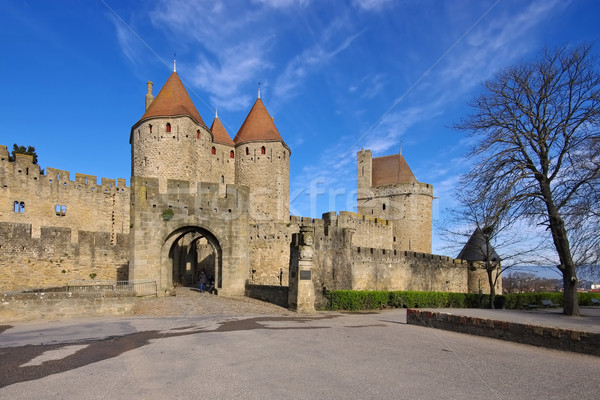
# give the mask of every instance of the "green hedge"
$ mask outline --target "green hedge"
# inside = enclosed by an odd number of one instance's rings
[[[487,307],[489,296],[484,294],[481,297],[477,294],[437,292],[399,291],[364,291],[336,290],[327,292],[328,304],[327,310],[343,310],[352,311],[380,309],[385,307],[424,308],[472,308]],[[563,303],[563,294],[559,292],[547,292],[543,293],[526,293],[503,295],[495,295],[495,308],[524,309],[535,303],[541,307],[541,300],[547,299],[562,307]],[[600,298],[600,293],[579,293],[579,305],[584,306],[592,306],[591,298]]]

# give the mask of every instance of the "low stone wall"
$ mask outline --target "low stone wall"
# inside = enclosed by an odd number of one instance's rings
[[[525,324],[456,315],[412,309],[407,309],[407,324],[417,325],[499,339],[548,348],[600,356],[600,334],[596,333],[557,328],[537,326]]]
[[[245,295],[248,297],[264,301],[283,307],[288,307],[288,294],[289,288],[286,286],[278,286],[256,285],[247,284],[246,286]]]
[[[0,294],[0,321],[4,322],[23,321],[39,319],[54,320],[66,318],[116,316],[133,314],[135,297],[119,296],[77,295],[79,294],[63,293],[44,292],[38,293]]]

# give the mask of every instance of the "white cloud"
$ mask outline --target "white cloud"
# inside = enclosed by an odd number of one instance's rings
[[[194,67],[191,80],[192,84],[203,89],[211,94],[211,101],[216,107],[225,109],[236,110],[247,108],[251,100],[250,94],[243,91],[242,85],[252,80],[263,70],[270,66],[261,58],[254,45],[247,45],[235,47],[223,52],[222,59],[212,61],[205,59],[200,59]]]
[[[326,48],[326,44],[318,43],[311,47],[305,50],[288,63],[283,72],[277,79],[275,85],[275,95],[280,98],[288,99],[296,95],[298,89],[302,84],[307,75],[317,70],[321,67],[325,65],[338,54],[348,48],[356,38],[360,36],[364,31],[346,37],[338,46],[332,49]],[[322,35],[325,37],[330,36],[326,33]]]
[[[388,6],[393,4],[395,0],[355,0],[354,3],[358,8],[368,11],[379,11]]]
[[[174,40],[193,49],[198,56],[195,65],[186,73],[180,69],[180,74],[187,75],[191,85],[208,93],[213,106],[220,109],[237,110],[247,108],[255,93],[248,93],[244,86],[259,78],[264,71],[271,68],[267,55],[270,48],[269,42],[274,38],[263,30],[252,29],[252,25],[261,26],[260,22],[266,18],[260,7],[247,7],[236,3],[208,0],[197,0],[192,2],[180,0],[169,0],[161,3],[151,14],[153,25],[167,30],[174,36]],[[266,2],[269,7],[278,4],[283,6],[285,2]]]
[[[277,9],[287,8],[299,6],[307,6],[312,0],[254,0],[254,2],[265,6]]]

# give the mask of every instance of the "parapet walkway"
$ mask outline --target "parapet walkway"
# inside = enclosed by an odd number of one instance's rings
[[[600,356],[600,307],[580,307],[581,317],[565,316],[560,308],[529,310],[452,309],[407,309],[407,323],[412,324],[517,342],[561,350],[571,351]]]

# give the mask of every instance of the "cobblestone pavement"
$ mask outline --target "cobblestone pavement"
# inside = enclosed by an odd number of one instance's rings
[[[209,315],[230,316],[253,315],[298,315],[285,308],[276,305],[242,296],[236,297],[228,297],[218,296],[189,287],[176,287],[176,296],[160,297],[146,297],[137,299],[134,309],[134,315],[155,317],[162,316],[202,316]]]

